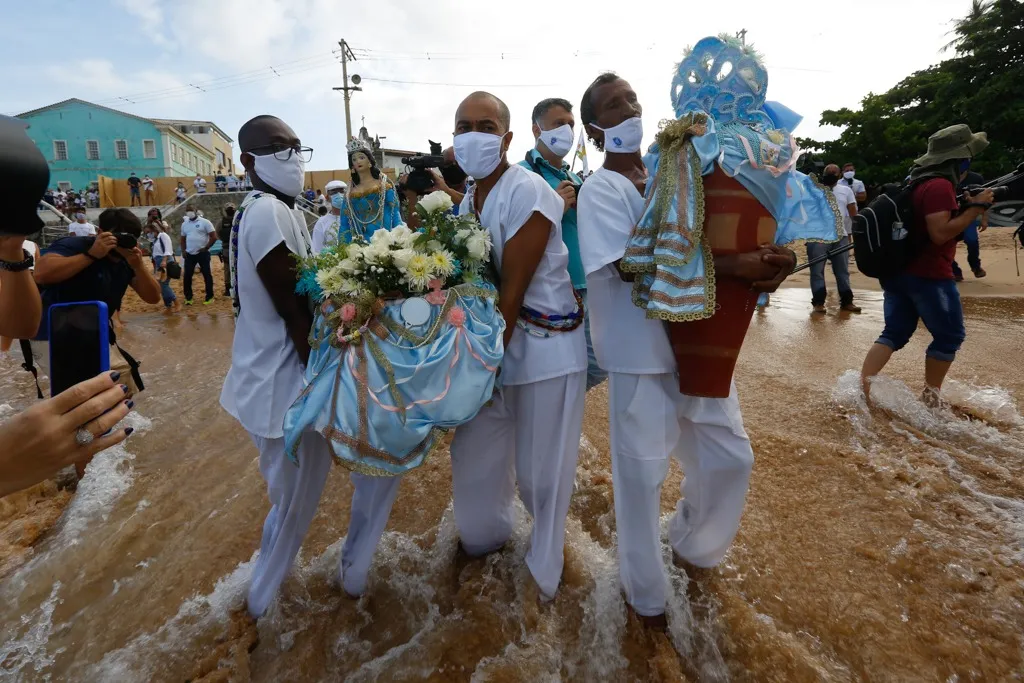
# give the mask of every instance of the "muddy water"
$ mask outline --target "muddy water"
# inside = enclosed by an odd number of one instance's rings
[[[757,460],[738,541],[721,567],[693,578],[673,566],[668,634],[648,632],[627,612],[618,589],[604,388],[590,393],[568,534],[563,585],[554,603],[540,604],[522,562],[528,528],[523,510],[513,543],[485,560],[460,556],[450,505],[450,465],[445,449],[405,481],[375,563],[368,595],[357,602],[343,597],[334,583],[351,491],[344,469],[334,470],[296,569],[269,614],[254,627],[239,612],[267,505],[253,446],[216,402],[229,357],[231,318],[201,313],[171,321],[148,315],[131,316],[125,346],[144,359],[149,390],[139,402],[138,435],[94,461],[74,497],[49,485],[1,506],[0,676],[14,680],[133,681],[312,680],[553,681],[557,680],[994,681],[1024,678],[1024,421],[1013,400],[1024,395],[1024,300],[978,299],[966,301],[969,338],[946,391],[957,412],[931,412],[918,403],[924,336],[896,358],[869,411],[859,396],[855,370],[881,326],[879,295],[863,294],[863,316],[810,318],[807,291],[787,290],[755,318],[740,361],[737,384]],[[8,365],[0,374],[0,410],[17,409],[33,398],[25,374]],[[681,473],[673,468],[662,499],[665,514],[673,506]]]

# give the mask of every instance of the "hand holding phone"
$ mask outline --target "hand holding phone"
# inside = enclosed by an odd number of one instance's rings
[[[55,304],[49,308],[49,343],[50,365],[49,369],[51,396],[55,396],[72,386],[110,369],[109,350],[109,313],[105,302],[91,301],[71,304]]]

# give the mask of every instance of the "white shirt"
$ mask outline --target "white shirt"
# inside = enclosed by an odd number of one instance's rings
[[[153,242],[152,255],[154,258],[173,255],[173,248],[170,236],[165,232],[161,232]]]
[[[329,212],[329,213],[323,216],[319,217],[313,228],[311,242],[311,252],[314,254],[319,254],[327,244],[337,242],[340,228],[340,216],[336,216]]]
[[[150,178],[142,178],[142,186],[144,190],[152,191],[153,187],[153,180]]]
[[[69,224],[69,233],[78,236],[93,236],[97,234],[96,226],[88,222],[82,224],[76,221]]]
[[[833,192],[836,198],[839,208],[840,214],[843,218],[845,236],[851,235],[852,219],[849,212],[849,204],[857,205],[856,198],[854,190],[840,180],[833,188]]]
[[[238,182],[235,176],[229,175],[226,180],[228,189],[233,189],[237,188]]]
[[[184,187],[180,187],[176,188],[176,196],[179,198],[184,198],[186,194],[186,191]]]
[[[37,256],[37,244],[33,241],[27,239],[23,241],[23,250],[27,252],[35,259]],[[29,269],[30,271],[34,270],[35,266],[35,262]]]
[[[524,297],[524,305],[544,314],[566,315],[574,310],[576,303],[568,270],[568,251],[561,238],[561,220],[564,206],[561,199],[543,178],[517,165],[511,165],[486,197],[480,216],[480,222],[490,232],[496,269],[500,272],[504,246],[536,211],[552,222],[546,248]],[[535,336],[517,327],[505,352],[501,379],[505,385],[518,385],[537,382],[586,370],[587,362],[584,328],[583,324],[571,332],[553,333],[545,338]],[[467,194],[460,207],[460,215],[472,215],[474,190]]]
[[[631,181],[619,173],[600,168],[584,182],[579,194],[577,206],[578,231],[581,257],[587,281],[591,336],[598,363],[605,371],[630,374],[655,374],[676,372],[676,363],[664,322],[647,318],[644,311],[632,302],[633,284],[620,278],[614,263],[623,257],[630,233],[642,215],[645,201]]]
[[[244,428],[252,434],[266,438],[282,438],[284,415],[303,389],[303,367],[285,326],[256,271],[256,266],[270,251],[283,242],[290,251],[303,257],[309,255],[308,236],[300,211],[292,210],[272,195],[265,194],[244,209],[239,227],[237,251],[232,261],[237,276],[240,313],[236,321],[232,353],[232,364],[225,379],[220,399],[222,407],[239,421]]]
[[[861,180],[854,178],[852,182],[852,188],[846,179],[841,177],[837,184],[846,186],[853,191],[854,195],[860,194],[866,192],[865,184]]]
[[[193,183],[198,193],[204,193],[207,183],[204,178],[196,178]]]
[[[186,243],[185,247],[187,253],[194,255],[206,248],[209,243],[209,235],[215,232],[214,228],[211,222],[204,218],[197,216],[194,220],[185,219],[182,224],[181,231],[181,235],[185,237]]]

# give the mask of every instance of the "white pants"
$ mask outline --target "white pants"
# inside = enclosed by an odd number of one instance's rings
[[[308,431],[301,440],[298,453],[300,466],[296,467],[284,454],[284,439],[269,439],[251,435],[260,451],[260,470],[267,484],[272,507],[265,522],[260,553],[253,572],[248,599],[248,609],[254,617],[260,617],[269,605],[292,566],[316,511],[331,465],[331,456],[322,435]],[[400,477],[373,477],[352,473],[351,478],[354,487],[348,531],[339,568],[339,578],[345,591],[352,596],[360,596],[365,590],[368,573],[377,544],[384,530],[399,487]]]
[[[354,489],[351,505],[349,525],[339,567],[339,579],[344,589],[350,596],[357,597],[363,594],[366,587],[368,574],[377,546],[385,528],[399,488],[401,477],[373,477],[352,472],[350,476]]]
[[[712,567],[722,559],[737,533],[753,464],[753,452],[743,426],[735,385],[725,400],[682,396],[675,374],[641,375],[609,373],[609,408],[615,509],[621,581],[628,601],[637,613],[646,617],[664,613],[668,582],[660,547],[660,494],[671,456],[676,458],[683,467],[685,478],[681,487],[682,498],[669,525],[669,540],[676,554],[698,567]]]
[[[463,547],[474,556],[499,549],[511,536],[514,524],[514,496],[517,481],[520,497],[534,521],[526,563],[544,596],[550,599],[557,590],[563,569],[565,524],[574,483],[584,406],[586,371],[529,384],[508,386],[470,422],[457,429],[451,448],[455,517]]]
[[[303,436],[298,447],[299,467],[286,457],[283,438],[270,439],[249,433],[260,452],[259,468],[268,488],[268,495],[272,505],[264,524],[260,552],[253,571],[247,602],[248,610],[252,616],[258,618],[265,612],[291,568],[318,506],[331,464],[331,457],[325,440],[317,432],[307,432]]]

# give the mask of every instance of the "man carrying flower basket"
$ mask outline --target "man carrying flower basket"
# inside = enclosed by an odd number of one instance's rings
[[[568,251],[561,237],[562,200],[541,177],[507,161],[506,154],[512,137],[508,107],[490,93],[479,92],[466,97],[456,113],[454,147],[459,166],[478,180],[461,204],[459,216],[478,216],[493,242],[493,264],[500,274],[500,311],[505,321],[502,390],[474,419],[457,430],[451,449],[455,516],[463,548],[473,556],[499,550],[513,531],[515,486],[534,523],[526,562],[544,598],[554,597],[562,574],[565,526],[574,480],[583,415],[587,361],[582,305],[574,292],[568,271]]]

